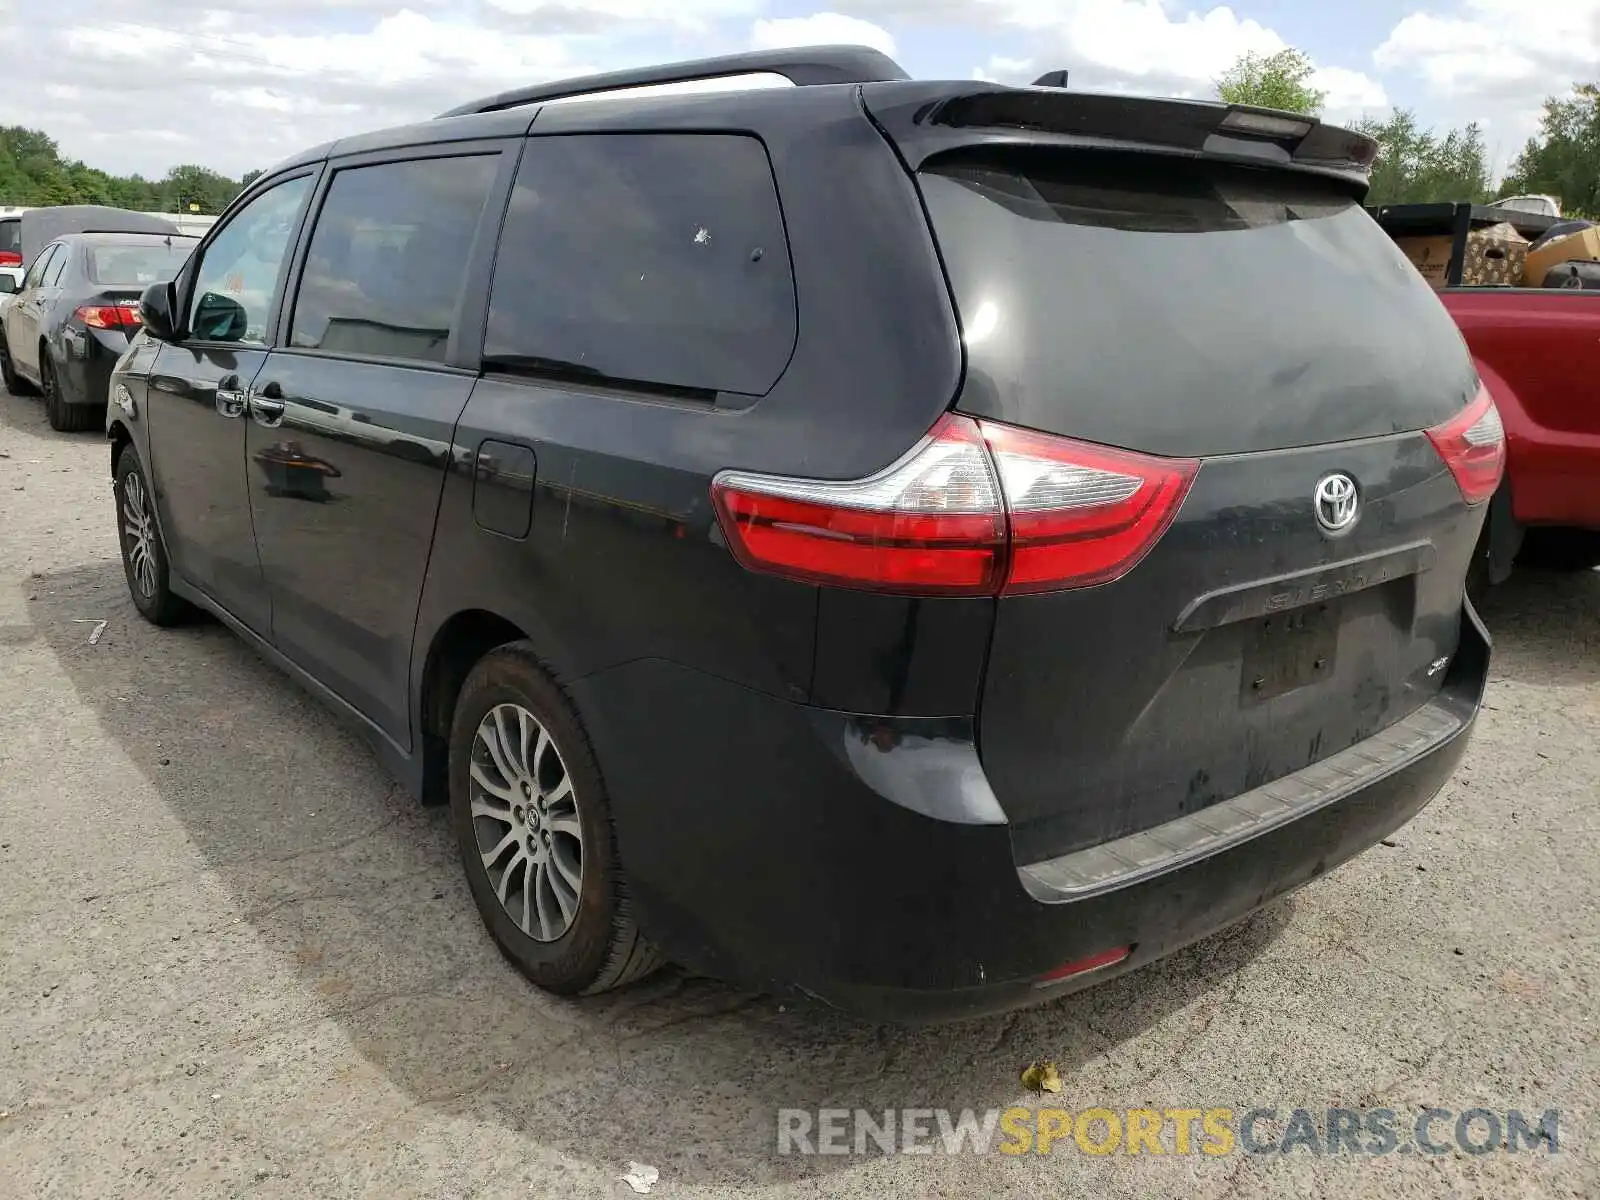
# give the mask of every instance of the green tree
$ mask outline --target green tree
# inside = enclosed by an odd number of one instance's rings
[[[172,168],[165,183],[172,211],[185,212],[196,206],[199,212],[210,214],[219,213],[240,189],[240,184],[206,168],[194,165],[183,165]]]
[[[1381,149],[1372,170],[1368,204],[1444,202],[1482,202],[1491,196],[1489,165],[1482,130],[1474,123],[1441,135],[1419,127],[1413,112],[1396,108],[1387,119],[1364,118],[1354,123],[1354,129],[1375,139]]]
[[[173,168],[162,182],[153,182],[137,175],[122,178],[62,157],[55,141],[40,131],[18,126],[0,127],[0,204],[31,206],[86,203],[107,204],[136,210],[188,212],[191,202],[203,213],[218,214],[241,189],[242,184],[202,166],[186,165]]]
[[[1577,85],[1569,97],[1546,99],[1539,136],[1529,140],[1502,183],[1500,195],[1547,194],[1559,197],[1564,213],[1600,219],[1600,84]]]
[[[1215,84],[1219,98],[1226,103],[1284,110],[1313,116],[1320,115],[1327,94],[1309,85],[1316,68],[1305,54],[1293,48],[1287,48],[1272,55],[1262,56],[1251,52],[1238,59]]]

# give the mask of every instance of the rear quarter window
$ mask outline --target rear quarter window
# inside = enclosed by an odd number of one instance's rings
[[[484,359],[526,369],[667,387],[761,395],[780,377],[794,347],[797,325],[792,273],[776,187],[764,146],[744,135],[674,134],[536,136],[528,141],[506,217],[493,278]]]
[[[20,229],[20,221],[15,218],[0,220],[0,252],[20,253],[21,246]]]

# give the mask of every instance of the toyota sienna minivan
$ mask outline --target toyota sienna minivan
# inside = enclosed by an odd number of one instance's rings
[[[1504,457],[1502,426],[1451,321],[1427,285],[1362,208],[1374,142],[1309,118],[1235,106],[910,78],[875,51],[826,48],[747,55],[531,87],[474,102],[434,120],[309,149],[253,182],[207,235],[175,281],[144,293],[141,335],[116,367],[108,421],[126,579],[140,612],[164,626],[204,609],[359,727],[411,790],[449,804],[471,893],[498,946],[532,981],[561,993],[596,992],[642,977],[664,958],[756,988],[808,995],[870,1018],[970,1015],[1046,999],[1126,971],[1224,927],[1381,840],[1430,801],[1465,752],[1490,652],[1462,585]],[[667,85],[710,79],[726,89],[674,95]]]

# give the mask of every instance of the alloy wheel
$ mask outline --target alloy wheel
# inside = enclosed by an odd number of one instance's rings
[[[140,476],[136,470],[125,475],[122,500],[123,534],[130,573],[141,596],[147,600],[154,597],[156,590],[156,570],[153,550],[154,526],[147,495]]]
[[[576,917],[582,888],[583,842],[577,796],[565,762],[547,730],[529,710],[514,702],[495,705],[482,719],[474,737],[469,775],[472,823],[481,860],[501,906],[525,935],[539,942],[554,942],[566,934]]]

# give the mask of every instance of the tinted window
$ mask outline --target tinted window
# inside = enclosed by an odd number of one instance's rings
[[[39,286],[43,273],[51,264],[54,258],[59,251],[59,246],[53,244],[44,250],[28,271],[23,282],[23,289]]]
[[[443,360],[473,238],[499,159],[491,156],[425,159],[343,170],[335,176],[316,222],[293,316],[290,345],[326,351],[437,361]]]
[[[63,271],[74,251],[71,247],[63,245],[56,252],[47,266],[41,280],[41,286],[52,287],[56,285],[62,276]]]
[[[196,274],[189,328],[197,339],[215,341],[265,343],[272,301],[291,240],[312,181],[309,175],[284,182],[260,194],[232,216],[206,248]]]
[[[1036,152],[960,156],[924,170],[920,181],[957,300],[969,351],[962,409],[1095,442],[1173,455],[1223,454],[1328,442],[1426,427],[1456,411],[1473,388],[1472,366],[1446,309],[1361,206],[1336,184],[1302,174],[1137,155]]]
[[[786,365],[796,338],[796,314],[790,262],[771,168],[760,141],[737,135],[640,134],[535,137],[528,141],[504,227],[491,294],[485,356],[534,365],[566,364],[572,372],[671,386],[760,394],[770,389]]]
[[[144,285],[171,280],[186,261],[198,239],[173,237],[134,244],[102,244],[91,246],[88,253],[88,276],[91,283],[117,286]]]
[[[16,218],[0,220],[0,252],[19,254],[21,249],[20,226],[20,221]]]

